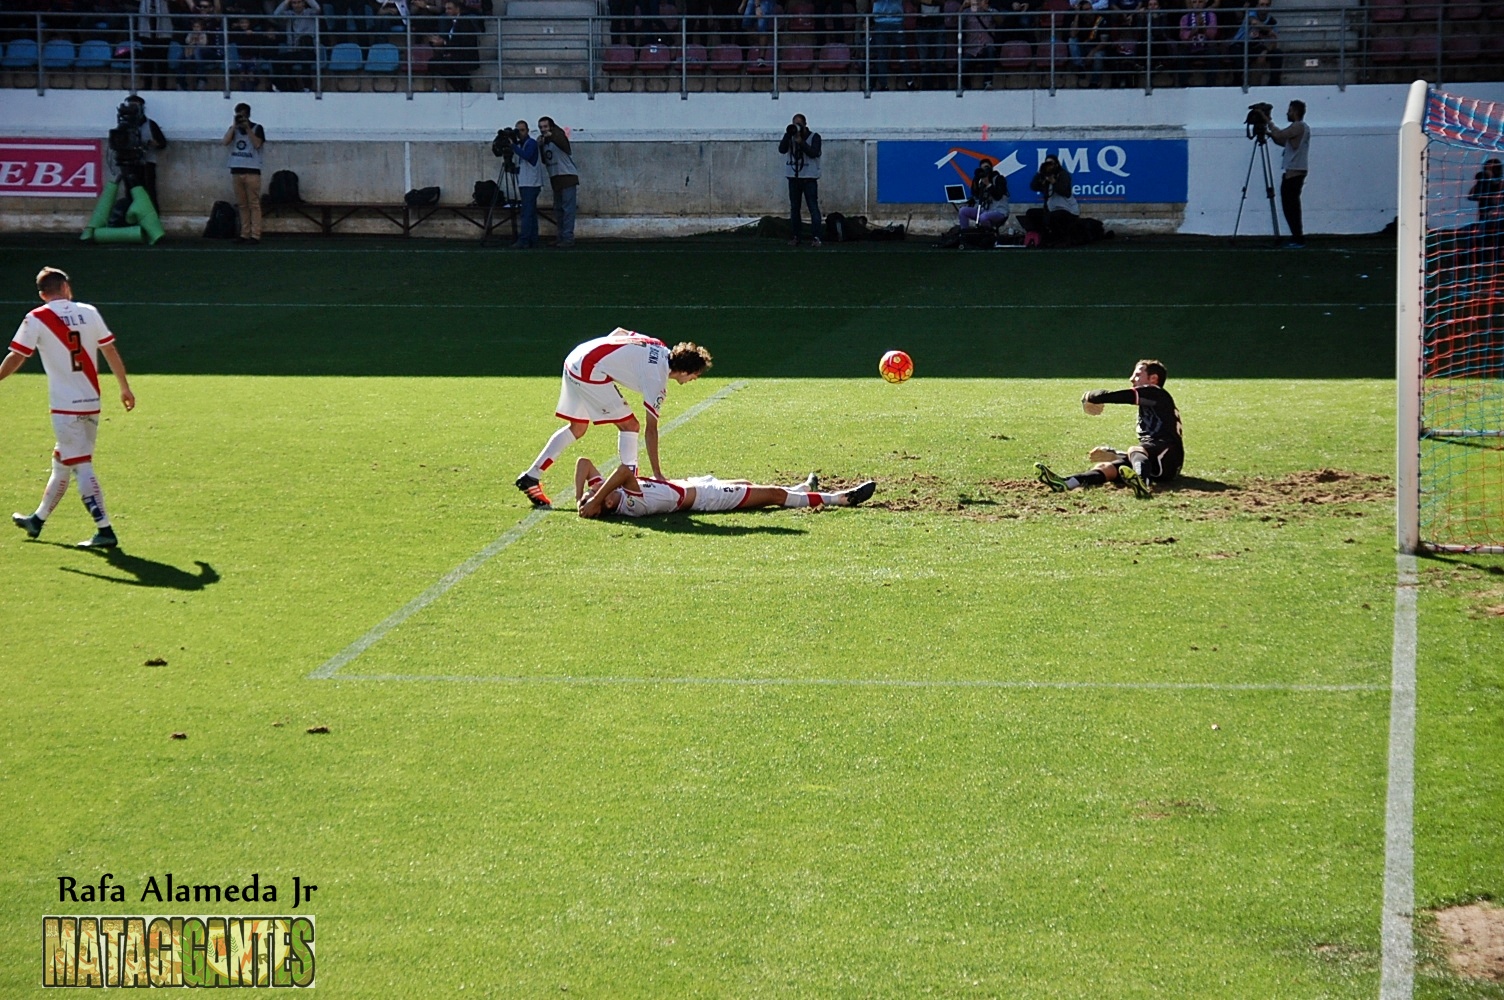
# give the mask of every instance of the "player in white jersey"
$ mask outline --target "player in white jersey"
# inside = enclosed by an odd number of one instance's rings
[[[570,443],[584,435],[592,423],[617,425],[619,457],[621,465],[637,469],[639,434],[641,430],[655,477],[664,478],[658,452],[658,419],[670,379],[682,385],[694,380],[712,366],[710,352],[691,342],[681,342],[671,349],[662,341],[618,327],[610,334],[578,345],[566,357],[556,415],[567,423],[553,434],[532,465],[516,479],[516,485],[536,508],[551,506],[540,484],[540,478]],[[622,385],[642,396],[645,412],[645,431],[620,391]]]
[[[98,429],[100,406],[97,355],[103,353],[117,381],[124,409],[133,410],[136,401],[111,332],[94,306],[72,301],[73,294],[68,274],[50,266],[40,271],[35,282],[43,305],[29,312],[10,343],[10,352],[0,364],[0,381],[14,373],[34,354],[40,354],[48,379],[50,405],[56,441],[52,462],[52,472],[37,510],[32,515],[12,514],[13,522],[34,540],[66,492],[71,477],[77,477],[82,501],[96,524],[96,534],[79,546],[89,548],[114,548],[119,544],[105,507],[103,493],[91,463]]]
[[[818,492],[818,480],[813,472],[802,484],[791,487],[761,485],[745,480],[724,480],[709,476],[669,480],[637,476],[635,469],[620,464],[605,480],[589,458],[577,459],[575,483],[579,517],[594,518],[613,513],[631,517],[643,517],[683,511],[709,512],[767,507],[816,508],[824,505],[856,506],[870,499],[875,491],[875,482],[869,480],[849,490],[838,492]]]

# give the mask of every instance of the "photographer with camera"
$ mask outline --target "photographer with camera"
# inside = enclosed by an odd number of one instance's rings
[[[1282,179],[1280,187],[1281,205],[1291,237],[1285,248],[1298,249],[1305,247],[1302,217],[1301,195],[1308,170],[1310,128],[1305,122],[1306,104],[1299,100],[1291,100],[1287,110],[1288,126],[1282,128],[1273,124],[1271,115],[1264,113],[1269,137],[1282,148]]]
[[[1043,161],[1030,183],[1031,190],[1041,195],[1045,203],[1043,208],[1030,208],[1024,218],[1026,230],[1040,233],[1046,246],[1069,246],[1075,239],[1080,210],[1074,194],[1072,175],[1062,167],[1057,156],[1049,155]]]
[[[251,107],[246,102],[235,105],[233,122],[224,135],[222,145],[229,147],[228,163],[238,208],[239,231],[236,242],[259,244],[262,231],[261,188],[262,154],[265,138],[263,127],[250,119]]]
[[[809,131],[805,115],[795,114],[778,147],[778,153],[786,155],[786,173],[790,206],[791,246],[799,246],[802,234],[801,199],[807,207],[810,217],[811,236],[810,245],[817,248],[821,246],[822,220],[818,204],[818,182],[821,172],[820,161],[822,146],[820,134]]]
[[[539,237],[537,205],[546,174],[538,142],[529,135],[529,127],[526,121],[520,120],[512,127],[499,130],[492,146],[493,154],[504,159],[503,172],[516,178],[520,208],[519,230],[516,241],[509,246],[513,249],[529,249],[537,246]]]
[[[558,214],[558,237],[555,245],[561,249],[573,247],[579,177],[573,160],[569,136],[550,118],[545,116],[538,119],[539,138],[538,142],[543,163],[552,187],[555,209]]]
[[[994,161],[988,158],[981,158],[974,172],[971,185],[971,194],[966,205],[959,209],[959,224],[963,230],[974,224],[982,228],[1000,230],[1007,225],[1010,209],[1008,188],[1006,175],[994,169]]]

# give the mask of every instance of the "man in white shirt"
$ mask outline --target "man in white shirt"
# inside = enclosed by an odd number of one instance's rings
[[[723,480],[708,476],[669,480],[637,476],[635,469],[620,464],[604,481],[599,471],[588,458],[577,459],[575,485],[579,517],[596,518],[612,513],[633,517],[645,517],[682,511],[711,512],[768,507],[813,508],[824,506],[856,506],[869,500],[875,492],[875,481],[868,480],[849,490],[837,492],[818,492],[818,477],[813,473],[802,483],[792,487],[784,487],[755,484],[747,480]]]
[[[1269,135],[1282,149],[1282,178],[1280,191],[1281,205],[1291,237],[1285,248],[1298,249],[1305,247],[1301,199],[1304,182],[1308,173],[1310,128],[1304,121],[1306,106],[1302,100],[1291,100],[1287,112],[1288,125],[1284,128],[1270,124]]]
[[[637,469],[640,423],[618,388],[623,386],[641,395],[646,413],[645,445],[655,477],[663,479],[658,450],[658,419],[670,379],[682,385],[699,378],[713,363],[709,351],[691,342],[681,342],[671,349],[662,341],[618,327],[609,335],[580,344],[566,357],[556,415],[568,423],[555,432],[533,463],[514,483],[536,508],[552,505],[540,486],[540,478],[570,443],[584,435],[592,423],[617,425],[619,458],[622,465]]]
[[[48,378],[50,406],[56,438],[51,475],[39,506],[32,515],[12,514],[13,522],[33,539],[39,537],[45,522],[65,494],[71,477],[77,478],[82,501],[96,524],[96,533],[79,547],[115,548],[119,544],[106,511],[102,490],[91,463],[98,430],[100,407],[97,355],[103,353],[117,381],[125,411],[132,411],[136,401],[111,332],[94,306],[75,302],[67,273],[49,266],[37,274],[36,285],[43,305],[29,312],[11,341],[10,352],[0,364],[0,381],[17,371],[31,355],[39,353]]]

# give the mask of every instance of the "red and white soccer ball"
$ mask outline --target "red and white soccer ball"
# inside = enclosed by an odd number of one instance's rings
[[[879,364],[879,372],[882,378],[890,383],[898,383],[908,380],[914,373],[914,363],[907,353],[897,350],[893,350],[883,354]]]

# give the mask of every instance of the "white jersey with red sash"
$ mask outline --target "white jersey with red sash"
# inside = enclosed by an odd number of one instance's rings
[[[640,394],[647,409],[657,416],[666,397],[669,374],[669,349],[662,341],[618,327],[609,335],[580,344],[570,352],[565,362],[565,372],[574,379],[593,385],[615,382]]]
[[[65,299],[54,299],[31,311],[22,322],[11,342],[10,349],[27,357],[39,352],[48,378],[50,407],[54,414],[87,415],[100,413],[100,395],[97,363],[98,347],[114,342],[114,337],[95,307]]]
[[[624,489],[617,490],[620,496],[616,511],[624,516],[641,517],[669,513],[678,510],[686,493],[684,488],[670,481],[639,478],[640,492]]]

